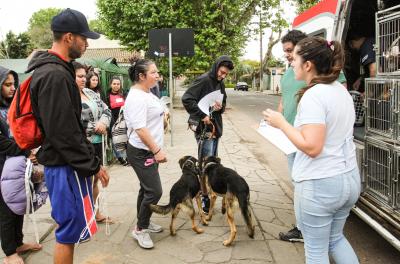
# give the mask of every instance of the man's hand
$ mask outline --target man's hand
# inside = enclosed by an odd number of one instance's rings
[[[96,173],[95,177],[99,179],[101,182],[103,187],[107,187],[109,182],[109,176],[105,169],[101,166],[100,165],[100,170]]]
[[[202,120],[204,123],[204,124],[209,125],[211,124],[211,121],[209,116],[204,117]]]
[[[359,90],[361,83],[362,79],[361,81],[361,77],[357,79],[353,84],[353,88],[355,91],[359,91]]]
[[[213,108],[214,111],[218,111],[222,109],[222,103],[218,101],[215,101],[215,105],[214,103]]]

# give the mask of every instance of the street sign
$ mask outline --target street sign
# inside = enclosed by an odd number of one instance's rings
[[[187,28],[167,28],[163,29],[153,29],[149,30],[148,34],[149,38],[149,50],[148,55],[152,57],[167,57],[169,53],[169,35],[171,32],[172,38],[172,55],[179,57],[189,57],[194,56],[194,33],[193,29]]]

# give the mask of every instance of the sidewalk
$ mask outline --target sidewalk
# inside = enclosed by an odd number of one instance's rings
[[[179,214],[177,224],[178,229],[175,237],[169,236],[170,215],[165,216],[153,215],[152,219],[166,230],[160,234],[151,234],[155,244],[155,248],[151,250],[144,250],[140,248],[130,234],[136,221],[136,200],[139,184],[132,168],[115,165],[109,168],[111,179],[109,187],[101,192],[106,199],[104,204],[110,216],[117,220],[116,224],[110,226],[112,232],[108,237],[105,233],[105,225],[100,225],[100,230],[90,242],[82,244],[75,250],[75,263],[90,264],[113,263],[217,263],[274,263],[291,264],[304,263],[303,244],[299,243],[294,244],[280,241],[277,236],[280,231],[286,231],[291,228],[295,221],[292,202],[281,188],[277,179],[268,173],[268,169],[258,162],[242,141],[231,122],[225,117],[224,124],[224,135],[220,144],[219,153],[224,165],[234,169],[245,178],[251,189],[251,204],[256,224],[256,233],[254,239],[250,239],[247,235],[244,223],[239,211],[235,215],[235,221],[238,228],[237,239],[231,247],[223,247],[222,242],[229,235],[229,228],[224,215],[221,214],[221,197],[217,201],[216,212],[210,225],[202,228],[206,231],[202,234],[196,234],[192,231],[189,219],[183,211]],[[166,204],[169,198],[169,191],[171,187],[181,175],[178,163],[179,158],[185,155],[193,155],[197,154],[195,141],[191,131],[187,130],[186,123],[187,116],[185,111],[178,106],[173,112],[174,128],[174,146],[170,147],[170,134],[165,135],[165,148],[169,159],[168,164],[160,164],[160,172],[163,188],[163,196],[159,204]],[[53,228],[54,224],[49,215],[49,206],[39,210],[37,217],[41,235],[47,235],[43,242],[43,250],[26,256],[26,264],[43,264],[51,263],[55,241]],[[27,220],[25,226],[26,241],[32,241],[32,225]]]

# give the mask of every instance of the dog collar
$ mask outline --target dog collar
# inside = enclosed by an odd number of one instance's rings
[[[195,168],[196,165],[195,162],[191,161],[193,160],[188,159],[182,164],[182,168],[184,168],[185,167],[187,162],[191,162]]]
[[[205,170],[209,167],[213,165],[217,165],[219,163],[213,162],[209,162],[209,164],[208,162],[204,168],[203,167],[202,174],[205,174]]]

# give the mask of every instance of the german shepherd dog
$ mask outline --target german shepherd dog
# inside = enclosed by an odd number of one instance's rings
[[[237,207],[239,207],[246,223],[248,236],[253,239],[254,235],[254,226],[250,208],[250,200],[249,202],[250,194],[249,187],[246,181],[235,171],[222,165],[220,158],[219,158],[213,156],[204,158],[202,167],[203,169],[203,174],[206,178],[206,185],[211,199],[210,204],[209,212],[206,218],[207,222],[211,220],[217,196],[223,197],[222,206],[222,212],[223,214],[227,213],[227,220],[230,227],[230,237],[222,243],[226,246],[231,245],[236,236],[237,230],[234,221],[234,212]]]
[[[196,198],[199,213],[202,223],[206,225],[207,223],[202,212],[200,196],[200,184],[198,176],[200,172],[197,165],[197,159],[191,156],[184,156],[178,161],[182,170],[182,176],[172,187],[170,191],[170,200],[168,204],[163,206],[157,205],[150,205],[151,210],[157,214],[166,215],[172,211],[172,217],[170,225],[170,234],[174,236],[176,232],[174,225],[175,220],[181,208],[188,213],[192,221],[192,230],[199,234],[204,231],[196,225],[194,220],[195,212],[193,204],[193,198]]]

